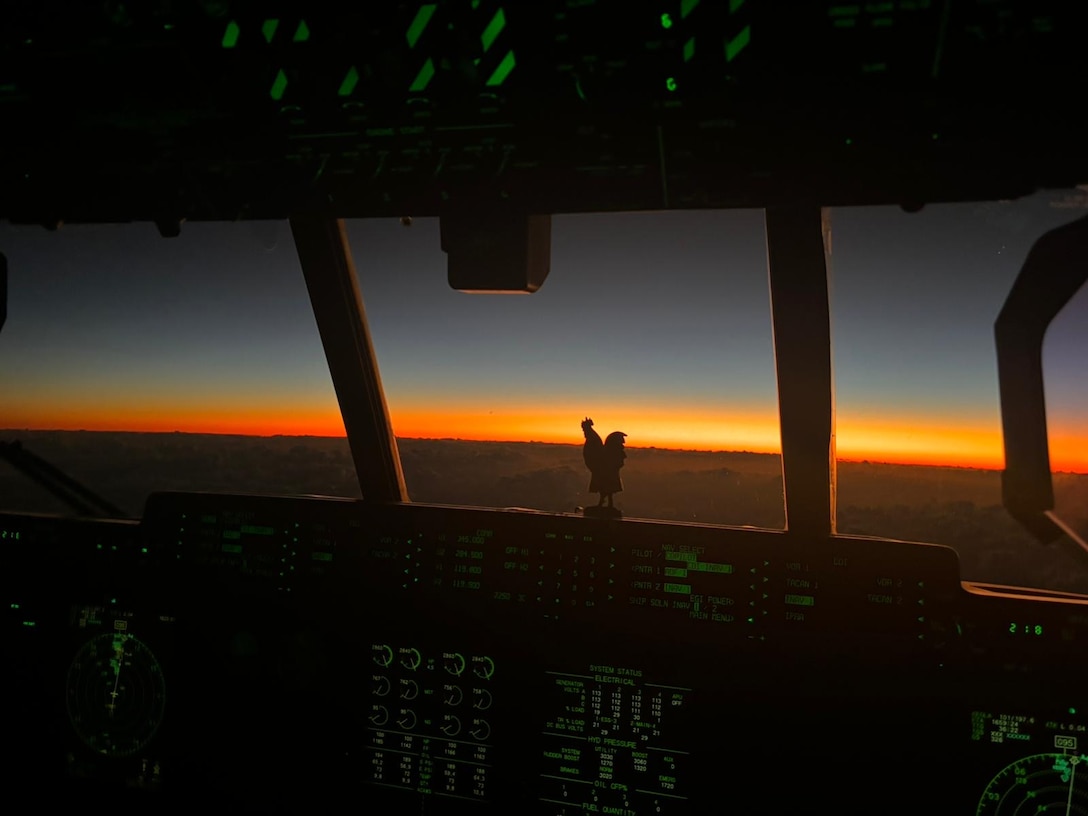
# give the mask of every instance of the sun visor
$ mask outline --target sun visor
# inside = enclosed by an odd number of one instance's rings
[[[551,216],[474,209],[440,215],[441,248],[447,254],[448,280],[452,289],[472,293],[513,294],[536,292],[543,283],[550,269]]]

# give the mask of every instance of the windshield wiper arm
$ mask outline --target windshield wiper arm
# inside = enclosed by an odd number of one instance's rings
[[[25,449],[19,440],[12,442],[0,442],[0,459],[6,460],[22,473],[43,487],[59,499],[82,515],[94,517],[127,518],[127,514],[39,456]]]

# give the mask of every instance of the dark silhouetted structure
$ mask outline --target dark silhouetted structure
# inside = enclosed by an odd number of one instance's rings
[[[603,443],[600,436],[594,429],[592,419],[586,417],[581,424],[585,439],[583,447],[583,459],[592,475],[588,491],[600,494],[597,508],[603,508],[610,515],[618,513],[613,504],[613,494],[623,491],[623,487],[619,472],[623,465],[626,455],[624,448],[625,433],[618,431],[611,433]]]

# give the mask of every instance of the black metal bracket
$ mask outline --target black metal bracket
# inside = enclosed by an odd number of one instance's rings
[[[995,336],[1005,457],[1002,485],[1003,503],[1008,512],[1040,542],[1050,543],[1067,534],[1087,550],[1085,543],[1054,514],[1054,497],[1049,457],[1042,357],[1044,337],[1051,322],[1088,279],[1088,220],[1087,216],[1043,234],[1032,247],[995,323]]]
[[[363,497],[369,501],[407,501],[408,497],[395,438],[389,416],[372,341],[343,220],[323,215],[303,215],[290,218],[290,224],[343,419]]]
[[[833,378],[828,285],[821,211],[819,207],[767,208],[766,215],[769,278],[778,391],[787,527],[788,531],[825,538],[834,532],[836,475]]]

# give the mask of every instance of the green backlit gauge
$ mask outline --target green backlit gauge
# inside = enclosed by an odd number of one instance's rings
[[[466,660],[462,654],[455,652],[445,652],[443,655],[443,667],[446,672],[456,677],[461,675],[464,671],[466,667]]]
[[[372,658],[374,663],[382,667],[389,667],[393,661],[393,651],[391,647],[385,644],[374,644],[372,647]]]
[[[166,694],[163,670],[148,646],[133,636],[120,631],[96,636],[87,642],[77,654],[69,670],[67,680],[67,709],[75,732],[88,747],[100,754],[117,757],[130,756],[140,751],[151,741],[163,719]]]
[[[422,662],[422,656],[418,649],[411,647],[400,648],[400,664],[405,668],[412,671],[418,669]]]
[[[495,668],[494,660],[487,656],[473,657],[473,672],[476,676],[485,680],[490,680],[494,674]]]
[[[1073,753],[1047,753],[1028,756],[1009,764],[993,778],[982,795],[976,813],[980,816],[1035,816],[1039,814],[1052,814],[1088,816],[1088,757]]]

